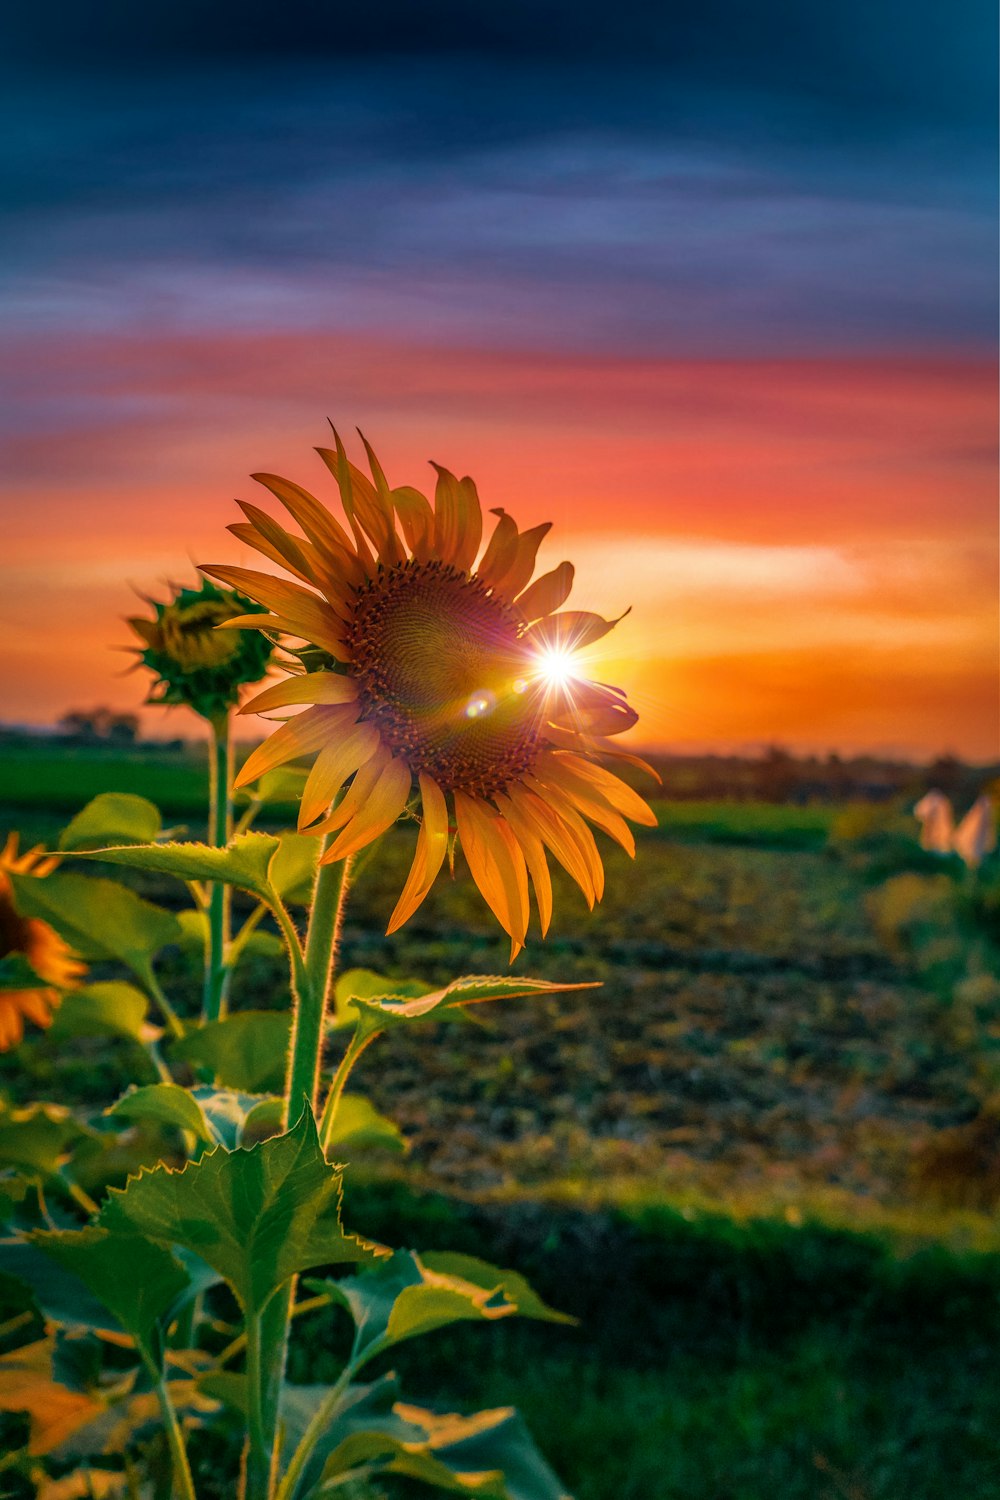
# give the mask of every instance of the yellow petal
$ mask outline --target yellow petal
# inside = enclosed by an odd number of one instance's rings
[[[648,827],[657,827],[657,815],[647,802],[626,783],[602,766],[589,762],[574,754],[563,752],[552,752],[542,757],[542,764],[557,766],[560,785],[592,786],[614,808],[632,821]]]
[[[530,645],[545,650],[574,651],[585,647],[600,639],[611,631],[624,615],[610,621],[594,613],[585,611],[566,611],[539,621],[528,630],[525,639]]]
[[[306,583],[315,586],[317,582],[315,567],[318,555],[310,543],[303,538],[293,536],[266,512],[250,503],[236,500],[250,525],[235,523],[227,528],[257,549],[294,573]]]
[[[457,790],[454,795],[459,838],[476,885],[517,949],[523,946],[528,920],[527,871],[523,855],[511,831],[499,816],[483,803]]]
[[[335,572],[341,572],[348,582],[355,584],[363,582],[367,575],[348,534],[325,506],[305,489],[276,475],[258,473],[250,476],[269,489],[284,505]]]
[[[318,751],[343,723],[345,710],[332,707],[321,706],[307,709],[275,730],[264,742],[253,751],[235,778],[234,786],[238,788],[255,780],[268,771],[297,758]],[[353,712],[353,706],[349,706],[347,712]]]
[[[391,758],[391,751],[381,742],[369,760],[360,767],[345,795],[327,817],[307,830],[310,835],[325,835],[345,826],[356,814],[367,798]]]
[[[289,634],[301,638],[301,621],[292,620],[274,614],[255,613],[236,617],[220,622],[215,628],[219,630],[246,629],[256,629],[272,634]],[[331,635],[323,644],[323,648],[338,661],[346,662],[348,658],[347,647],[340,641],[335,641]]]
[[[543,844],[527,821],[523,819],[510,798],[499,794],[494,799],[502,815],[512,830],[522,849],[535,892],[539,915],[540,931],[544,939],[552,918],[552,887]]]
[[[518,536],[517,528],[513,518],[500,507],[491,512],[499,517],[498,521],[477,570],[477,577],[489,587],[495,587],[498,581],[511,567],[516,557]]]
[[[482,511],[474,483],[467,477],[460,481],[447,469],[434,464],[438,477],[435,494],[435,552],[442,560],[465,572],[470,570],[478,552],[482,536]]]
[[[410,794],[412,783],[412,774],[408,765],[401,758],[393,758],[388,762],[362,806],[322,857],[323,864],[345,858],[373,841],[388,829],[397,819],[403,810]]]
[[[345,728],[335,741],[324,746],[313,765],[302,794],[298,816],[298,827],[301,831],[325,814],[346,780],[371,758],[380,743],[378,732],[372,724],[356,723]]]
[[[550,614],[561,607],[571,592],[575,571],[571,563],[564,561],[556,568],[540,577],[518,596],[515,606],[524,621],[532,622]]]
[[[512,602],[529,584],[534,571],[538,547],[551,528],[552,522],[546,522],[518,535],[513,561],[505,572],[497,578],[494,586],[497,592]]]
[[[545,799],[523,786],[514,783],[509,789],[508,794],[521,815],[580,888],[590,908],[603,890],[603,869],[591,834],[590,841],[593,853],[579,833],[580,826],[590,835],[585,825],[578,819],[576,827]],[[595,880],[595,856],[600,878]]]
[[[622,817],[605,803],[594,791],[575,787],[560,786],[556,775],[550,771],[544,774],[540,768],[537,775],[526,782],[561,809],[567,808],[581,814],[599,827],[619,844],[631,857],[635,857],[635,843],[634,836]]]
[[[560,695],[562,701],[553,706],[551,701],[556,695],[550,695],[550,715],[552,723],[572,728],[585,734],[606,736],[623,733],[638,722],[638,715],[618,690],[599,684],[571,681]]]
[[[286,622],[289,632],[307,640],[341,658],[344,653],[342,634],[343,624],[326,601],[297,584],[249,569],[225,565],[206,565],[201,570],[237,589],[263,604]]]
[[[238,710],[241,715],[253,713],[258,714],[274,709],[302,703],[311,704],[343,704],[355,701],[357,697],[357,685],[352,678],[331,672],[320,671],[291,677],[265,690],[248,701]]]
[[[406,922],[426,897],[439,873],[448,847],[449,820],[445,797],[436,783],[422,771],[418,778],[423,814],[414,857],[406,883],[389,921],[387,935],[391,934]]]
[[[392,490],[391,495],[403,534],[415,560],[422,563],[428,562],[433,558],[434,528],[434,513],[427,498],[412,486],[401,486]]]
[[[376,564],[358,514],[351,466],[338,432],[333,428],[337,452],[322,448],[316,450],[331,471],[338,484],[342,504],[354,536],[357,553],[368,576],[373,577],[376,571]]]

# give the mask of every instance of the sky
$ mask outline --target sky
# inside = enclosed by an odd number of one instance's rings
[[[629,616],[594,653],[594,675],[627,688],[641,715],[635,742],[675,750],[787,745],[800,750],[998,756],[996,18],[992,4],[846,0],[828,8],[784,0],[594,9],[516,0],[502,8],[393,0],[362,12],[306,0],[207,7],[109,0],[99,8],[38,4],[5,18],[0,83],[0,468],[3,721],[53,723],[67,707],[140,705],[143,681],[120,673],[135,593],[191,580],[194,562],[252,561],[225,529],[262,468],[331,494],[314,449],[329,429],[364,430],[395,483],[430,484],[429,458],[475,477],[485,504],[556,524],[541,558],[577,563],[576,605]],[[147,733],[191,734],[193,722],[147,710]]]

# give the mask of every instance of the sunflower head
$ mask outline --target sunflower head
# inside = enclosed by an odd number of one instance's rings
[[[337,434],[335,450],[317,450],[338,483],[344,522],[301,486],[267,473],[254,476],[281,502],[300,530],[291,531],[257,506],[240,503],[246,519],[229,530],[293,576],[291,581],[244,568],[216,564],[203,570],[259,602],[269,613],[225,621],[224,630],[254,626],[292,638],[298,668],[286,681],[258,695],[242,713],[307,705],[250,755],[237,780],[239,786],[300,755],[316,755],[300,806],[299,828],[331,837],[324,860],[343,859],[376,839],[409,807],[421,822],[414,862],[388,930],[400,926],[427,896],[455,834],[479,889],[518,950],[526,937],[531,879],[543,934],[552,912],[549,854],[569,871],[591,906],[603,892],[604,872],[591,823],[634,853],[634,840],[625,820],[656,823],[648,804],[599,761],[618,754],[610,740],[638,720],[619,689],[587,680],[573,653],[605,636],[616,622],[589,612],[564,610],[575,572],[566,561],[532,581],[538,549],[550,528],[547,522],[522,532],[502,508],[484,548],[482,512],[475,484],[438,466],[433,502],[412,486],[391,487],[367,443],[371,478],[351,463]]]
[[[262,611],[262,606],[232,590],[219,588],[206,578],[197,589],[179,588],[168,602],[152,600],[154,618],[132,617],[127,621],[142,643],[138,659],[155,676],[148,702],[186,705],[210,720],[225,715],[238,700],[240,686],[261,680],[273,655],[273,643],[257,630],[220,631],[217,627],[227,620]]]
[[[87,968],[47,922],[22,916],[18,911],[8,872],[44,878],[59,861],[36,848],[19,855],[17,834],[10,834],[0,854],[0,1052],[8,1050],[22,1040],[25,1018],[43,1029],[48,1027],[61,1000],[61,992],[79,984]]]

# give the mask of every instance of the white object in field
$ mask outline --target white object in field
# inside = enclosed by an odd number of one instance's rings
[[[913,808],[914,815],[921,823],[920,844],[924,849],[941,854],[953,853],[954,824],[952,807],[949,798],[939,791],[931,789]]]
[[[978,798],[953,833],[952,846],[969,868],[977,868],[986,854],[994,850],[997,841],[994,810],[990,799],[984,795]]]

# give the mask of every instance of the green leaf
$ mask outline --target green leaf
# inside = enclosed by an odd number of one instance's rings
[[[252,801],[267,804],[275,803],[288,805],[297,804],[301,797],[307,778],[308,772],[292,767],[283,767],[265,773],[255,782],[236,791],[236,801]]]
[[[458,1321],[494,1321],[517,1312],[516,1305],[495,1289],[486,1289],[457,1277],[429,1270],[420,1256],[408,1251],[397,1251],[388,1259],[360,1273],[338,1280],[308,1281],[309,1290],[323,1291],[348,1310],[355,1324],[356,1334],[352,1361],[363,1355],[367,1359],[401,1342]]]
[[[162,820],[159,811],[153,803],[141,796],[111,792],[98,795],[75,816],[59,837],[59,848],[67,852],[116,844],[142,844],[154,842],[161,830]]]
[[[41,1231],[28,1236],[31,1242],[65,1269],[79,1277],[141,1347],[149,1357],[158,1362],[161,1350],[161,1319],[168,1323],[170,1313],[190,1283],[186,1270],[172,1253],[127,1225],[113,1231],[100,1224],[77,1231]]]
[[[152,979],[151,959],[162,948],[179,940],[180,928],[174,915],[143,900],[132,891],[114,881],[58,871],[42,879],[10,873],[20,913],[48,921],[82,958],[92,960],[116,959],[127,965],[148,985]]]
[[[498,1268],[475,1257],[451,1252],[421,1252],[421,1260],[428,1270],[449,1276],[454,1276],[481,1288],[501,1291],[506,1299],[514,1304],[519,1315],[539,1320],[575,1326],[580,1320],[549,1307],[534,1291],[525,1278],[515,1271]]]
[[[417,998],[401,998],[398,991],[379,997],[368,998],[353,996],[347,1002],[348,1007],[354,1007],[359,1013],[359,1032],[362,1037],[370,1036],[397,1024],[443,1019],[451,1012],[460,1011],[467,1005],[496,999],[549,994],[565,991],[599,987],[592,983],[563,983],[510,976],[463,976],[442,989],[427,992]]]
[[[139,1087],[133,1087],[105,1111],[106,1115],[149,1120],[194,1134],[201,1141],[214,1146],[218,1143],[199,1103],[191,1092],[174,1083],[163,1082]]]
[[[407,1143],[398,1125],[375,1108],[368,1099],[360,1095],[344,1094],[338,1104],[332,1133],[327,1144],[328,1151],[340,1158],[350,1159],[354,1153],[377,1149],[401,1153],[406,1151]]]
[[[148,999],[139,989],[124,981],[99,982],[67,993],[54,1017],[49,1035],[55,1038],[71,1038],[88,1036],[115,1035],[127,1037],[142,1043],[157,1040],[162,1034],[161,1029],[147,1023]]]
[[[82,854],[78,857],[90,858],[151,872],[172,875],[180,879],[220,882],[245,889],[265,900],[273,900],[273,892],[268,875],[270,863],[279,846],[279,840],[273,836],[256,833],[247,833],[235,838],[225,849],[194,842],[178,842],[107,848]]]
[[[418,980],[408,979],[401,980],[388,978],[368,969],[357,968],[346,970],[336,977],[333,994],[333,1025],[338,1026],[354,1026],[358,1016],[349,1008],[353,999],[398,999],[419,998],[432,992],[433,987]]]
[[[252,1094],[268,1093],[280,1089],[283,1085],[290,1033],[291,1019],[287,1012],[267,1011],[243,1011],[196,1029],[170,1046],[171,1061],[185,1061],[193,1067],[210,1070],[217,1084]]]
[[[21,1108],[9,1107],[0,1103],[0,1162],[43,1177],[56,1175],[69,1146],[86,1137],[95,1137],[96,1133],[83,1125],[63,1106],[40,1102]]]
[[[48,1320],[70,1328],[88,1328],[99,1332],[122,1333],[121,1324],[94,1295],[80,1277],[52,1259],[25,1239],[5,1242],[0,1249],[0,1267],[3,1273],[28,1287],[38,1308]]]
[[[285,901],[293,904],[310,905],[312,898],[317,864],[320,851],[320,840],[317,836],[288,832],[280,835],[279,847],[270,865],[270,878],[274,887]]]
[[[402,1443],[423,1443],[426,1429],[406,1421],[393,1410],[399,1391],[399,1379],[392,1373],[368,1385],[350,1384],[338,1402],[328,1425],[317,1441],[295,1491],[295,1497],[316,1493],[311,1487],[322,1471],[325,1459],[353,1433],[376,1431]],[[321,1404],[329,1396],[329,1386],[296,1386],[285,1383],[281,1397],[281,1423],[284,1430],[283,1460],[287,1463]]]
[[[335,1448],[324,1467],[323,1478],[328,1481],[364,1463],[375,1464],[381,1472],[408,1475],[452,1492],[478,1496],[482,1500],[571,1500],[568,1494],[539,1453],[520,1415],[512,1407],[489,1410],[467,1417],[454,1414],[441,1415],[397,1401],[392,1410],[392,1416],[422,1430],[422,1442],[399,1438],[388,1427],[353,1433]],[[310,1494],[310,1500],[318,1500],[327,1493],[322,1483]]]
[[[31,965],[26,957],[19,953],[12,953],[0,958],[0,991],[17,991],[36,988],[40,985],[44,986],[46,982]]]
[[[318,1264],[374,1261],[384,1251],[345,1233],[340,1222],[341,1173],[325,1161],[312,1112],[306,1109],[293,1130],[250,1148],[229,1152],[220,1147],[176,1173],[160,1166],[131,1180],[124,1190],[112,1190],[101,1212],[100,1224],[192,1249],[229,1282],[246,1310],[259,1310],[271,1295],[295,1274]]]

